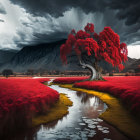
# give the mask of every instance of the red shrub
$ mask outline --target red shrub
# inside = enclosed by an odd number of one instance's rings
[[[46,81],[45,79],[41,80],[43,79],[0,79],[0,106],[1,108],[0,112],[1,116],[7,112],[8,112],[16,108],[16,109],[22,105],[26,105],[30,106],[33,102],[35,106],[37,104],[40,102],[42,103],[45,102],[48,106],[53,103],[57,100],[59,96],[57,92],[55,90],[51,89],[48,87],[44,85],[37,81],[42,81],[40,82]],[[38,110],[37,107],[35,107],[37,112],[38,112],[42,110]]]
[[[49,78],[35,78],[35,80],[37,80],[42,83],[47,82],[51,79]]]
[[[58,92],[40,83],[41,82],[48,80],[44,78],[42,79],[0,79],[0,120],[1,125],[0,130],[1,133],[5,133],[3,132],[6,128],[8,123],[8,129],[15,129],[22,126],[29,125],[28,122],[33,116],[48,111],[49,107],[58,100],[59,96]]]

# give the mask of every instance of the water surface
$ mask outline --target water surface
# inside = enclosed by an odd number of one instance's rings
[[[123,135],[110,125],[105,122],[101,119],[100,120],[99,115],[105,111],[107,109],[107,105],[101,100],[97,97],[83,92],[79,92],[71,90],[66,88],[62,88],[56,85],[53,85],[49,87],[56,90],[60,93],[65,93],[70,99],[73,103],[73,107],[69,107],[69,114],[61,119],[62,120],[55,121],[46,125],[41,125],[39,129],[38,129],[34,138],[37,140],[47,140],[45,139],[54,140],[85,140],[89,139],[100,140],[127,140],[127,138],[123,136]]]

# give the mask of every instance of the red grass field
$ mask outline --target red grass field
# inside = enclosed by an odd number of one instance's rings
[[[41,83],[47,82],[51,79],[49,78],[35,78],[35,80],[39,81]]]
[[[1,128],[7,125],[11,127],[12,129],[16,127],[17,128],[18,127],[17,125],[21,126],[26,125],[30,125],[26,121],[31,119],[34,116],[38,114],[44,113],[44,112],[48,111],[49,107],[58,100],[59,96],[58,92],[42,84],[41,82],[47,81],[49,79],[44,78],[42,79],[0,79],[0,120]],[[2,120],[4,119],[5,121]],[[2,134],[2,129],[1,132]]]
[[[75,87],[79,87],[82,88],[95,90],[109,93],[115,96],[116,97],[120,98],[130,109],[132,111],[136,113],[140,113],[140,76],[122,76],[118,77],[103,77],[108,81],[90,81],[80,82],[76,83],[75,82],[85,78],[86,77],[79,78],[78,80],[78,77],[74,78],[58,78],[55,80],[53,80],[57,83],[67,84],[71,84],[75,83],[74,85]]]
[[[85,79],[89,77],[63,77],[61,78],[57,78],[53,80],[53,83],[57,83],[66,84],[72,84],[78,81],[84,80]]]
[[[31,121],[32,117],[38,114],[41,114],[49,110],[50,106],[55,103],[58,99],[59,98],[59,94],[54,90],[42,84],[44,82],[50,80],[47,78],[39,78],[35,79],[27,78],[29,79],[24,78],[18,79],[20,78],[13,79],[15,78],[9,78],[7,79],[0,79],[0,131],[0,135],[5,133],[5,130],[9,130],[9,134],[10,133],[12,128],[13,131],[22,127],[30,126]],[[78,87],[87,89],[91,89],[95,90],[109,93],[119,98],[135,113],[139,115],[140,111],[140,77],[138,76],[130,76],[126,77],[122,76],[123,77],[103,77],[108,81],[89,81],[74,83],[78,81],[88,78],[86,77],[69,77],[57,78],[53,81],[56,83],[67,84],[74,84],[75,87]]]

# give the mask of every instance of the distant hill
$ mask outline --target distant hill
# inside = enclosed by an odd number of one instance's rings
[[[42,44],[31,46],[27,46],[23,48],[18,52],[13,54],[13,56],[11,53],[11,58],[9,54],[9,60],[5,59],[5,64],[0,66],[0,70],[7,69],[5,68],[12,69],[17,72],[24,72],[28,70],[26,69],[45,69],[50,71],[51,70],[61,70],[59,71],[68,70],[83,70],[79,64],[77,57],[75,54],[69,56],[67,65],[62,65],[62,63],[60,57],[60,48],[61,44],[65,43],[66,39],[58,41],[55,42]],[[113,69],[111,65],[105,62],[101,62],[100,65],[108,72],[112,71]],[[126,64],[125,64],[127,67],[131,65],[129,64],[132,64],[138,59],[134,59],[128,58],[128,60]]]
[[[127,63],[125,68],[124,71],[125,72],[133,70],[138,69],[138,66],[140,66],[140,59],[133,59],[128,61],[130,62],[128,63]],[[129,57],[129,59],[130,59],[130,58]]]
[[[38,69],[55,70],[74,70],[78,69],[77,66],[77,64],[69,64],[65,66],[63,65],[62,64],[60,57],[60,48],[61,44],[65,43],[66,40],[63,40],[55,42],[51,43],[48,43],[31,46],[27,46],[22,49],[13,56],[9,62],[8,62],[0,68],[1,70],[7,68],[13,69],[15,71],[19,72],[23,72],[27,70],[28,69]],[[75,59],[77,59],[76,55],[75,57],[72,57],[71,61],[75,61]]]
[[[0,64],[3,64],[10,61],[13,56],[17,53],[16,51],[2,50],[0,50]]]

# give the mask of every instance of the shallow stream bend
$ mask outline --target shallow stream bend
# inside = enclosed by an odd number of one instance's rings
[[[65,93],[70,99],[73,103],[73,107],[69,107],[69,114],[63,117],[61,120],[55,121],[46,125],[41,125],[40,127],[34,136],[34,140],[47,140],[45,139],[52,140],[85,140],[89,139],[100,140],[129,140],[113,127],[107,123],[103,120],[99,118],[99,115],[104,112],[107,108],[107,105],[101,100],[97,97],[83,92],[74,91],[69,89],[60,87],[57,85],[51,85],[50,88],[54,89],[60,93]]]

